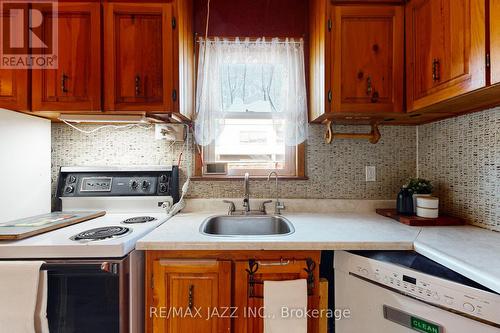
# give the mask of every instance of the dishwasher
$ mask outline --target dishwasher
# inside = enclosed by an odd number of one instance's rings
[[[434,333],[500,333],[500,295],[493,291],[423,256],[411,251],[337,251],[334,258],[335,290],[335,309],[343,309],[344,316],[335,323],[335,333],[409,333],[413,332]]]

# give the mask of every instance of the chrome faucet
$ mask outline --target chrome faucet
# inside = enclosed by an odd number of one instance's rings
[[[275,183],[276,199],[274,207],[275,208],[274,212],[276,215],[280,215],[281,214],[281,210],[285,209],[285,207],[284,203],[280,202],[279,197],[278,177],[278,174],[274,171],[273,171],[269,173],[267,180],[270,181],[271,178],[274,174],[275,179]]]
[[[268,200],[261,202],[258,210],[251,210],[250,203],[249,177],[249,173],[245,173],[244,180],[244,189],[243,206],[243,210],[236,210],[234,202],[227,200],[223,200],[223,202],[229,205],[228,210],[228,215],[266,215],[266,204],[271,203],[273,200]],[[284,208],[284,206],[280,204],[279,208],[280,207]],[[276,206],[275,209],[276,212]]]
[[[249,173],[245,173],[244,177],[244,191],[243,206],[246,213],[250,212],[250,204],[249,185]]]

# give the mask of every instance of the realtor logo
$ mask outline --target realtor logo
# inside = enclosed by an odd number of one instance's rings
[[[57,10],[57,1],[39,1],[7,0],[0,3],[0,68],[5,69],[57,69],[58,39]]]

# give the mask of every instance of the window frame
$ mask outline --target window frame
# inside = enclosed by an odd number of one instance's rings
[[[191,177],[192,180],[220,180],[243,179],[245,172],[248,172],[252,178],[261,178],[266,179],[269,172],[276,171],[280,179],[299,180],[307,180],[308,178],[305,172],[306,167],[305,162],[305,148],[306,144],[305,142],[293,147],[287,147],[287,154],[290,149],[291,150],[295,151],[293,164],[294,174],[280,174],[276,169],[248,169],[242,170],[237,174],[230,175],[230,174],[219,175],[213,174],[205,174],[203,171],[202,147],[198,146],[195,150],[195,164],[194,177]],[[264,171],[261,173],[256,173],[257,170]]]

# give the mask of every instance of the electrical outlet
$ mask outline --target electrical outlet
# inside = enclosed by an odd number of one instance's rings
[[[367,166],[365,167],[366,171],[366,182],[375,182],[376,180],[376,167],[374,166]]]
[[[174,142],[184,142],[185,133],[185,126],[181,124],[155,124],[155,140],[164,140]]]

